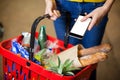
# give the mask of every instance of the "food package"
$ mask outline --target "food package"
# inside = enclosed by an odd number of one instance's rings
[[[105,61],[103,60],[107,59],[107,55],[109,55],[107,53],[111,50],[111,46],[108,44],[100,44],[102,45],[92,47],[90,48],[84,49],[82,46],[80,49],[80,45],[73,46],[73,47],[61,52],[61,53],[58,54],[59,58],[60,56],[61,62],[63,62],[64,63],[66,59],[74,60],[73,61],[73,66],[78,67],[83,67],[93,64],[97,63],[101,61]],[[53,60],[57,63],[58,62],[57,59],[55,59]]]

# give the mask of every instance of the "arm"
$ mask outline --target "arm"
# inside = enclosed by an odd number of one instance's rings
[[[85,21],[87,18],[92,17],[92,20],[88,28],[88,30],[91,30],[93,26],[98,24],[101,20],[110,10],[115,0],[106,0],[106,1],[103,6],[97,8],[90,13],[85,16],[81,21]]]
[[[57,10],[56,9],[56,4],[55,0],[45,0],[46,5],[45,14],[48,14],[52,17],[49,19],[54,20],[55,20],[60,16],[60,12]]]

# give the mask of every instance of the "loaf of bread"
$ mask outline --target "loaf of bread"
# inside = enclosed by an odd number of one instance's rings
[[[97,63],[101,61],[105,61],[103,60],[107,59],[107,55],[109,55],[107,53],[111,50],[111,46],[108,44],[101,44],[101,45],[85,49],[81,46],[79,45],[73,46],[73,47],[61,52],[56,56],[59,56],[60,58],[62,63],[66,62],[65,61],[65,60],[70,59],[72,61],[73,59],[73,66],[76,67],[83,67],[93,64]],[[57,63],[58,63],[57,59],[53,60]]]
[[[97,53],[95,52],[103,52],[108,53],[111,49],[111,45],[106,43],[103,43],[103,44],[89,48],[84,49],[83,47],[82,49],[82,47],[79,43],[78,48],[78,54],[79,58],[81,56]]]
[[[107,54],[103,52],[97,52],[97,53],[89,55],[84,56],[79,58],[78,59],[80,63],[80,66],[78,67],[83,67],[93,64],[97,63],[101,61],[105,61],[103,60],[107,59]]]

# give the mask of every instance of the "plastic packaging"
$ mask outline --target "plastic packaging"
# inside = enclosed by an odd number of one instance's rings
[[[29,52],[28,54],[27,50],[24,49],[17,41],[13,40],[12,42],[12,46],[11,51],[16,54],[19,54],[23,57],[27,59],[29,59]]]
[[[22,41],[22,45],[25,49],[26,48],[30,47],[30,38],[31,34],[28,32],[22,32],[23,40]]]

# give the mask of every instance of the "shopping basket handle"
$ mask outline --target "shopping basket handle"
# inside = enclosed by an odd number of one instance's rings
[[[35,19],[35,20],[32,25],[31,30],[30,44],[29,53],[29,60],[33,61],[33,58],[34,48],[35,34],[38,23],[45,18],[50,18],[50,15],[49,14],[45,14],[45,15],[39,17]]]
[[[67,48],[69,39],[69,34],[70,30],[69,25],[70,27],[70,15],[71,14],[67,13],[66,18],[67,21],[66,26],[66,31],[64,39],[64,47]]]

